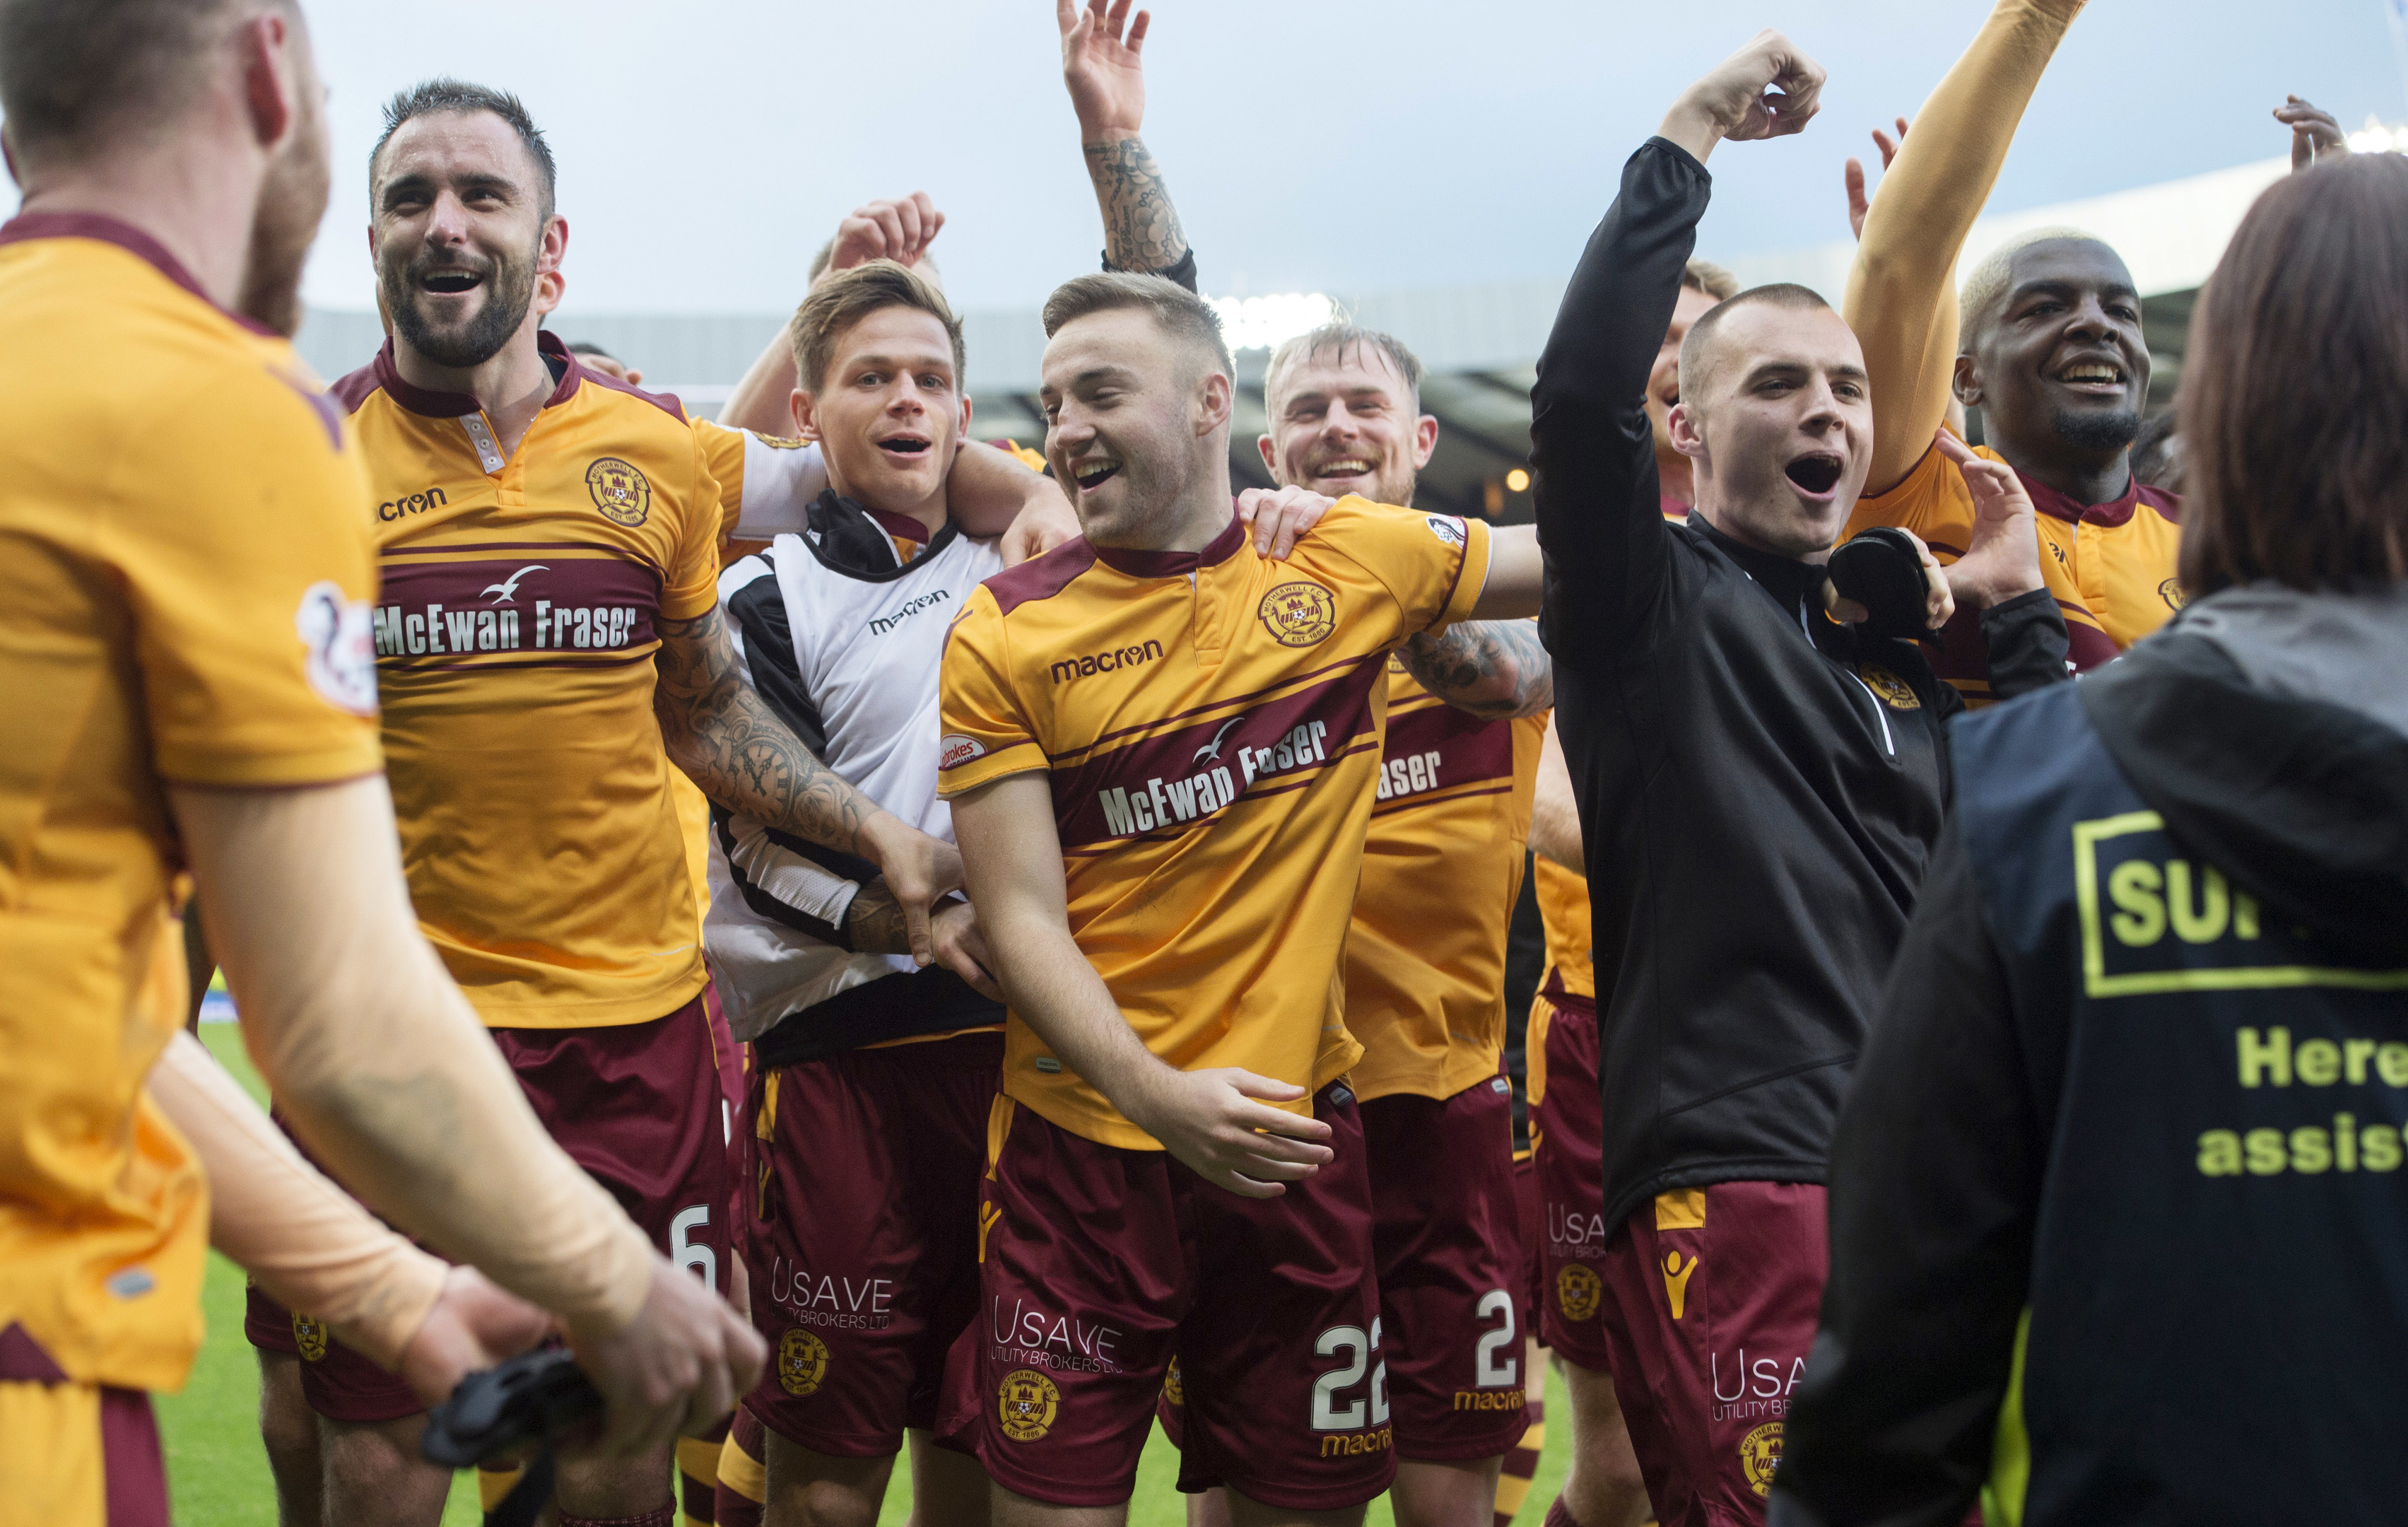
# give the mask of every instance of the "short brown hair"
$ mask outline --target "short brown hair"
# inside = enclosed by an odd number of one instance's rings
[[[805,391],[819,392],[841,335],[871,313],[894,307],[906,307],[926,312],[939,319],[952,345],[955,391],[962,390],[967,359],[963,327],[940,290],[915,270],[882,258],[831,275],[811,290],[790,323],[789,335],[796,364],[798,383]]]
[[[1132,309],[1147,310],[1165,331],[1208,355],[1223,375],[1235,382],[1235,367],[1217,312],[1197,295],[1159,275],[1122,272],[1105,272],[1079,277],[1056,288],[1042,310],[1042,327],[1049,339],[1071,321],[1100,312]]]
[[[1812,310],[1829,308],[1827,300],[1812,289],[1797,283],[1772,283],[1753,288],[1720,300],[1687,330],[1679,355],[1683,397],[1701,393],[1712,368],[1704,363],[1709,344],[1723,323],[1736,310],[1750,305],[1766,305],[1793,310]]]
[[[1727,269],[1711,261],[1692,257],[1685,265],[1682,283],[1683,287],[1698,291],[1720,301],[1727,300],[1740,293],[1741,286],[1737,277]]]
[[[1327,353],[1342,358],[1349,349],[1376,351],[1384,355],[1407,385],[1412,410],[1418,414],[1418,390],[1426,371],[1421,360],[1405,345],[1392,335],[1356,325],[1340,318],[1283,341],[1272,353],[1265,372],[1264,390],[1267,409],[1276,416],[1277,382],[1293,365]]]
[[[271,9],[299,20],[295,0],[0,0],[0,106],[12,145],[30,161],[80,159],[117,134],[157,127],[178,120],[198,95],[216,48],[242,22]]]
[[[382,130],[370,153],[370,206],[375,207],[379,161],[391,137],[406,123],[421,116],[492,113],[512,129],[530,156],[538,175],[541,219],[547,223],[555,209],[556,163],[549,143],[520,99],[515,94],[446,76],[429,79],[397,93],[382,107]]]
[[[2381,588],[2408,580],[2408,158],[2372,153],[2345,157],[2275,182],[2246,213],[2195,307],[2179,403],[2180,433],[2187,444],[2181,575],[2192,598],[2263,579],[2301,590]]]

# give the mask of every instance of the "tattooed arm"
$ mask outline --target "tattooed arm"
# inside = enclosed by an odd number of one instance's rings
[[[1514,719],[1542,713],[1553,706],[1552,665],[1534,621],[1525,620],[1467,622],[1411,637],[1399,652],[1407,669],[1425,688],[1459,709],[1488,719]]]
[[[771,827],[879,864],[890,899],[901,908],[909,950],[923,966],[938,957],[929,928],[930,904],[963,883],[959,855],[953,845],[911,828],[880,807],[816,757],[771,711],[741,676],[732,641],[716,608],[691,621],[661,621],[654,705],[667,754],[714,802]]]
[[[1065,79],[1080,122],[1083,155],[1096,192],[1106,234],[1105,264],[1111,269],[1170,275],[1174,280],[1192,254],[1157,165],[1139,136],[1145,105],[1140,54],[1150,17],[1141,9],[1130,20],[1128,0],[1092,0],[1082,7],[1077,0],[1057,0],[1057,22],[1062,34]],[[1182,283],[1194,287],[1191,268]]]

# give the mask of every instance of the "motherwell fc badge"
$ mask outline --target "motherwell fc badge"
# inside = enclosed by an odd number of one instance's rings
[[[1275,639],[1286,646],[1302,647],[1319,644],[1334,632],[1336,625],[1336,600],[1330,591],[1312,582],[1292,582],[1274,586],[1258,605],[1258,617]]]
[[[648,516],[651,494],[648,481],[638,469],[620,458],[604,457],[593,462],[586,475],[586,484],[596,508],[612,522],[630,528],[641,526]]]
[[[1003,1380],[998,1396],[1000,1425],[1008,1439],[1023,1443],[1039,1441],[1049,1433],[1056,1415],[1061,1395],[1056,1385],[1044,1374],[1026,1368],[1012,1371]]]
[[[781,1339],[778,1352],[777,1372],[781,1386],[790,1396],[804,1397],[815,1392],[824,1379],[829,1361],[829,1350],[816,1334],[800,1327],[788,1329]]]

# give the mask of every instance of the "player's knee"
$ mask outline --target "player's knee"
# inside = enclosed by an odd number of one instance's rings
[[[876,1527],[896,1455],[867,1459],[837,1457],[811,1450],[771,1430],[764,1433],[767,1488],[765,1527]]]
[[[1366,1514],[1366,1503],[1318,1512],[1269,1505],[1253,1500],[1235,1489],[1226,1491],[1231,1527],[1360,1527]]]
[[[1501,1455],[1459,1461],[1399,1460],[1391,1497],[1397,1527],[1487,1527],[1494,1520]]]

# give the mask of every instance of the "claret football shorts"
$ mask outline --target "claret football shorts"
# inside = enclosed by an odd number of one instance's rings
[[[981,1216],[982,1306],[975,1332],[978,1421],[968,1429],[989,1476],[1007,1490],[1054,1505],[1102,1507],[1129,1499],[1141,1450],[1175,1361],[1184,1415],[1180,1489],[1192,1492],[1223,1484],[1263,1505],[1292,1510],[1337,1509],[1364,1503],[1389,1488],[1396,1459],[1372,1260],[1372,1211],[1359,1111],[1342,1080],[1316,1094],[1313,1116],[1331,1126],[1335,1160],[1275,1199],[1245,1199],[1207,1183],[1164,1152],[1113,1148],[1075,1134],[1003,1097],[996,1101]]]
[[[1521,1293],[1526,1280],[1514,1182],[1510,1083],[1500,1074],[1441,1100],[1412,1094],[1388,1095],[1361,1104],[1374,1209],[1374,1244],[1383,1322],[1383,1347],[1398,1457],[1452,1462],[1501,1456],[1518,1443],[1526,1428]]]
[[[1609,1372],[1610,1356],[1598,1320],[1604,1294],[1603,1265],[1609,1235],[1603,1217],[1602,1132],[1597,1016],[1589,1000],[1568,995],[1552,1001],[1543,995],[1534,1000],[1527,1035],[1532,1065],[1532,1164],[1540,1204],[1536,1269],[1541,1340],[1562,1360],[1595,1372]]]
[[[1002,1063],[1002,1034],[992,1030],[838,1054],[755,1074],[749,1112],[767,1121],[745,1231],[752,1318],[770,1347],[770,1362],[746,1404],[763,1425],[800,1447],[835,1457],[883,1457],[898,1451],[906,1428],[934,1428],[940,1420],[948,1351],[970,1325],[978,1305],[979,1182],[985,1164],[987,1125]]]
[[[729,1276],[727,1120],[710,1023],[700,997],[672,1014],[652,1022],[591,1029],[500,1029],[489,1030],[545,1129],[577,1163],[601,1183],[662,1252],[725,1294]],[[303,1391],[315,1413],[340,1422],[378,1422],[412,1415],[423,1407],[405,1383],[333,1337],[322,1323],[285,1308],[255,1288],[250,1290],[244,1331],[255,1347],[300,1356]]]

